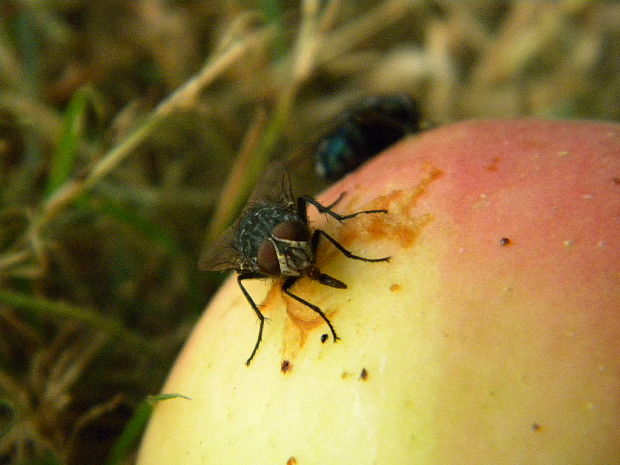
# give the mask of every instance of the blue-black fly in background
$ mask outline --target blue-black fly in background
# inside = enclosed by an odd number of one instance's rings
[[[387,210],[370,210],[341,215],[332,209],[342,198],[344,193],[332,204],[325,206],[310,196],[300,196],[295,199],[292,193],[289,177],[283,165],[272,162],[238,219],[216,243],[212,245],[200,262],[200,267],[204,270],[219,271],[234,270],[238,273],[237,280],[243,294],[258,317],[260,323],[257,341],[245,365],[250,364],[261,342],[265,318],[242,283],[245,279],[272,278],[284,278],[281,289],[287,295],[316,312],[327,324],[335,341],[339,339],[330,321],[319,307],[292,293],[290,288],[300,278],[305,276],[327,286],[342,289],[347,287],[345,283],[321,272],[315,262],[317,248],[321,235],[330,242],[348,258],[368,262],[387,262],[390,257],[371,259],[354,255],[321,229],[310,230],[307,215],[308,205],[313,205],[319,212],[327,214],[341,222],[361,214],[386,214]]]
[[[315,170],[319,176],[330,181],[335,181],[352,171],[366,161],[404,137],[408,134],[412,134],[420,131],[421,116],[416,102],[408,95],[391,95],[367,97],[339,117],[334,129],[329,132],[320,140],[315,153]]]

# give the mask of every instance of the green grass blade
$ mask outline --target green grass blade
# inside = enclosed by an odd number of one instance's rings
[[[181,248],[175,237],[160,226],[141,215],[137,211],[126,207],[121,203],[108,197],[101,198],[96,200],[90,196],[86,196],[91,202],[92,207],[102,214],[110,217],[122,223],[127,225],[134,230],[140,233],[150,241],[155,244],[160,246],[169,253],[179,253]]]
[[[149,396],[139,404],[112,448],[104,464],[105,465],[119,465],[123,463],[125,458],[131,453],[135,445],[142,434],[157,402],[170,399],[179,398],[190,400],[188,397],[178,394],[164,394],[156,396]]]
[[[126,343],[140,350],[150,353],[157,353],[156,349],[152,343],[144,337],[125,327],[122,321],[102,314],[92,309],[84,307],[53,301],[39,297],[35,297],[28,295],[0,289],[0,303],[8,304],[18,309],[35,314],[44,314],[56,318],[69,318],[81,321],[107,333],[111,336],[120,338]]]
[[[45,191],[46,197],[49,197],[73,175],[78,155],[78,147],[83,137],[86,115],[89,107],[93,107],[96,111],[100,106],[99,97],[90,86],[84,86],[74,93],[63,115],[63,126],[60,140],[52,156],[49,176]]]

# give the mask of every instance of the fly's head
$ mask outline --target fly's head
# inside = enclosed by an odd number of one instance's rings
[[[314,267],[314,259],[308,226],[300,219],[291,219],[279,223],[274,226],[269,237],[264,239],[259,247],[257,257],[257,265],[262,273],[271,276],[299,277],[311,273]]]

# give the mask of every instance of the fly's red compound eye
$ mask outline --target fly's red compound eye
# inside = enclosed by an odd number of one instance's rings
[[[266,274],[272,276],[280,276],[280,266],[275,248],[272,242],[268,240],[264,240],[260,245],[257,256],[257,264],[261,271]]]
[[[306,225],[299,221],[295,220],[289,220],[280,223],[275,226],[272,231],[273,236],[279,239],[303,242],[308,240],[309,233]]]

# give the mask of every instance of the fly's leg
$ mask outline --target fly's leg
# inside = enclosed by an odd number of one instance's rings
[[[250,356],[246,362],[246,366],[249,366],[253,358],[256,353],[262,339],[262,335],[264,324],[265,318],[252,298],[248,292],[242,284],[242,280],[250,279],[254,279],[261,278],[261,275],[250,273],[245,274],[239,274],[237,277],[237,281],[240,288],[246,299],[249,303],[259,319],[259,330],[257,339],[254,347]]]
[[[363,257],[355,255],[348,250],[343,246],[335,239],[328,234],[322,230],[318,229],[313,232],[311,239],[311,244],[313,252],[316,251],[316,247],[318,246],[318,242],[321,235],[327,239],[344,255],[348,258],[368,262],[388,262],[391,257],[386,257],[374,259],[368,258]]]
[[[328,326],[332,334],[335,343],[339,339],[340,339],[337,335],[333,326],[330,321],[321,309],[317,306],[292,293],[289,289],[296,281],[299,278],[295,277],[289,277],[283,284],[281,290],[287,295],[313,310],[314,311],[321,316]]]
[[[314,206],[320,213],[324,213],[329,215],[341,222],[347,219],[349,219],[361,214],[383,213],[387,215],[388,211],[384,209],[360,211],[345,215],[341,215],[333,211],[331,207],[332,207],[341,200],[344,195],[344,193],[334,202],[327,206],[322,205],[315,199],[309,196],[300,196],[297,201],[298,205],[298,212],[307,223],[307,205],[310,204]]]
[[[335,206],[343,199],[346,194],[346,192],[341,192],[337,199],[330,204],[324,207],[331,210],[334,206]]]

